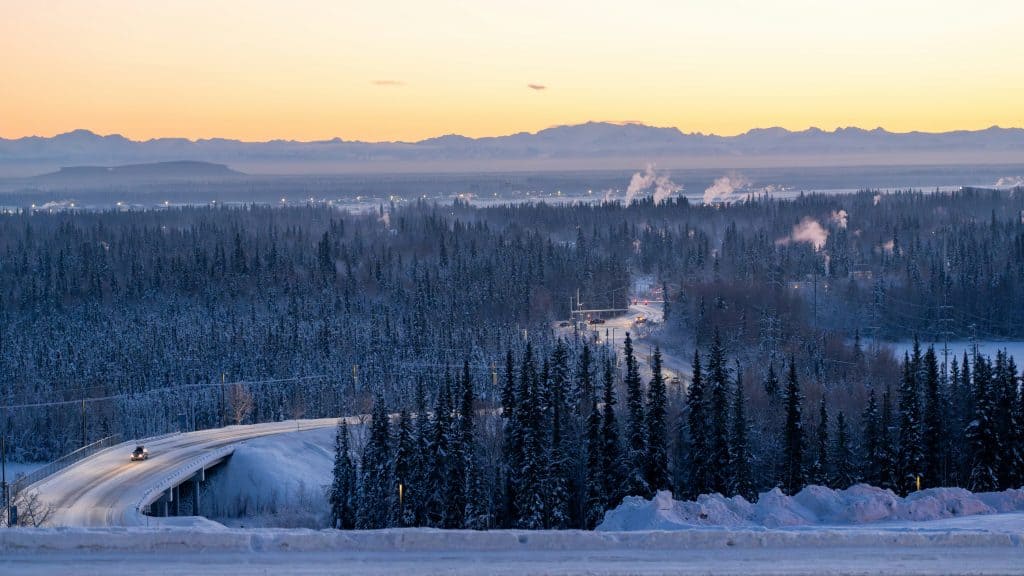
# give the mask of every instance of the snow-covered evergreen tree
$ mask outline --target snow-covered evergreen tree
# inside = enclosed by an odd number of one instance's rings
[[[786,420],[784,434],[785,439],[784,445],[783,479],[785,491],[790,494],[794,494],[804,487],[806,483],[804,471],[804,433],[802,417],[802,406],[803,398],[798,380],[795,359],[791,358],[788,372],[785,401]]]
[[[828,486],[830,477],[829,454],[829,417],[825,397],[823,396],[820,402],[817,432],[816,450],[813,457],[813,461],[810,469],[808,481],[812,484],[824,486]]]
[[[685,492],[687,497],[694,498],[711,490],[712,482],[711,453],[707,428],[707,401],[699,351],[695,349],[692,365],[692,374],[687,396],[687,417],[689,437],[689,463],[690,472]]]
[[[332,476],[332,482],[328,497],[331,508],[331,519],[332,527],[342,529],[351,529],[356,527],[356,505],[358,494],[358,489],[356,479],[356,471],[350,455],[350,444],[347,424],[342,420],[338,426],[336,435],[334,464]]]
[[[853,453],[850,442],[850,432],[844,412],[840,411],[836,414],[835,441],[831,448],[833,467],[830,485],[837,489],[845,489],[857,482]]]
[[[603,363],[603,398],[604,402],[601,427],[602,449],[602,482],[606,508],[611,508],[617,506],[626,492],[624,488],[622,450],[620,441],[618,420],[615,412],[616,398],[614,372],[611,357],[605,356]]]
[[[408,490],[412,483],[413,471],[415,467],[416,453],[415,438],[410,414],[407,409],[402,409],[399,416],[394,460],[394,481],[398,488],[397,525],[402,526],[416,526],[416,520],[414,508],[410,504]]]
[[[921,431],[921,415],[919,385],[919,367],[921,363],[921,355],[919,345],[915,338],[913,359],[904,357],[904,374],[899,391],[899,429],[898,468],[899,472],[898,491],[903,495],[915,490],[918,478],[924,473],[924,450]]]
[[[864,466],[863,476],[866,483],[880,487],[883,473],[882,469],[881,416],[879,412],[876,390],[872,387],[869,391],[868,401],[862,416],[863,457],[862,461]]]
[[[950,453],[949,447],[950,439],[947,434],[945,421],[950,412],[947,405],[945,393],[941,388],[938,365],[934,347],[930,346],[924,356],[924,370],[925,376],[924,405],[922,437],[924,462],[924,471],[921,485],[929,487],[947,486],[948,475],[947,464]]]
[[[1001,440],[998,436],[996,417],[996,393],[992,380],[992,370],[987,359],[975,355],[973,371],[974,409],[973,418],[966,429],[966,441],[969,447],[968,451],[972,456],[968,488],[976,492],[993,491],[998,489],[999,483],[998,478],[1001,456],[1004,452]]]
[[[650,491],[645,475],[646,432],[644,402],[638,362],[635,355],[630,334],[627,331],[623,345],[623,352],[626,371],[624,379],[626,390],[627,425],[625,462],[627,466],[626,487],[628,494],[635,495],[648,495]]]
[[[651,491],[666,490],[671,488],[668,467],[667,411],[667,393],[662,371],[662,359],[660,347],[656,347],[652,356],[651,363],[652,378],[648,388],[648,400],[646,414],[647,423],[645,464],[646,480]]]
[[[730,496],[732,480],[729,476],[732,467],[730,459],[731,453],[729,442],[729,373],[726,363],[724,348],[719,331],[716,328],[709,356],[707,369],[710,386],[711,400],[708,423],[710,431],[710,439],[711,491]]]
[[[394,502],[397,496],[397,486],[393,484],[390,429],[388,414],[383,397],[378,395],[374,403],[370,426],[369,437],[362,456],[359,498],[359,503],[356,516],[356,527],[362,529],[376,529],[394,526],[395,512]]]
[[[731,452],[730,456],[731,470],[732,492],[739,495],[752,502],[758,497],[754,485],[754,480],[752,475],[751,456],[748,440],[748,422],[746,414],[746,406],[747,400],[744,390],[743,374],[737,363],[736,370],[736,382],[733,400],[732,423],[732,431],[730,439]]]

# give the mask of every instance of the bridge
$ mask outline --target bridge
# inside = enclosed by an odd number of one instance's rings
[[[23,488],[23,492],[36,493],[42,503],[52,507],[49,526],[143,526],[155,523],[175,524],[175,516],[197,516],[207,471],[227,461],[239,443],[252,438],[320,428],[337,426],[340,419],[332,419],[298,420],[250,425],[244,425],[176,434],[121,443],[107,448]],[[129,462],[129,455],[136,444],[145,444],[149,450],[149,460]],[[355,423],[358,417],[352,417],[344,420]]]

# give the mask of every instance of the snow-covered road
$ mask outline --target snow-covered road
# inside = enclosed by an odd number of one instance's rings
[[[222,457],[231,450],[232,446],[247,439],[302,430],[336,426],[339,419],[318,419],[236,426],[171,435],[145,443],[150,453],[149,459],[141,462],[129,462],[129,455],[136,442],[132,441],[112,447],[55,474],[28,488],[29,492],[37,492],[44,503],[52,505],[54,510],[48,524],[52,526],[126,526],[147,524],[148,519],[137,511],[138,506],[155,497],[178,477],[183,479],[205,464]]]

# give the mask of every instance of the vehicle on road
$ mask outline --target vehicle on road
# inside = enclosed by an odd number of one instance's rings
[[[589,324],[594,325],[601,324],[605,324],[606,321],[602,318],[591,318],[588,322]]]
[[[566,321],[563,321],[559,322],[558,326],[564,328],[569,327],[571,326],[570,322]]]
[[[647,322],[647,321],[646,317],[642,315],[638,315],[635,319],[635,324],[643,324]]]
[[[147,460],[149,455],[148,449],[141,445],[138,445],[132,452],[130,458],[130,462]]]

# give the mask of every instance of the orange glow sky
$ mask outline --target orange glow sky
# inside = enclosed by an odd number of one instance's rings
[[[930,131],[1024,125],[1024,44],[1021,40],[1024,1],[871,0],[844,2],[829,0],[522,1],[510,2],[440,0],[353,2],[337,0],[246,1],[0,0],[0,137],[47,136],[79,128],[143,139],[162,136],[300,139],[414,140],[443,134],[496,135],[592,120],[633,121],[731,135],[752,128],[778,125],[790,128],[855,126]]]

